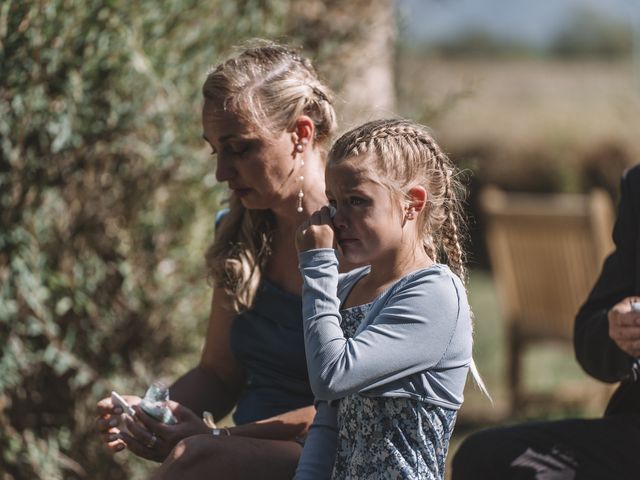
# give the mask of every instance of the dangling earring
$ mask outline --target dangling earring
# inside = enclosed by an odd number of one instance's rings
[[[297,209],[296,209],[298,213],[302,213],[303,209],[302,205],[304,194],[303,190],[303,186],[304,176],[300,175],[297,180],[300,182],[299,191],[297,195]],[[306,142],[306,140],[301,140],[301,142],[295,144],[295,151],[298,153],[302,153],[304,150],[304,145]],[[301,171],[304,166],[304,158],[301,157]]]

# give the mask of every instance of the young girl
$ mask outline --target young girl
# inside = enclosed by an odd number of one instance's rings
[[[311,385],[319,410],[295,478],[372,479],[377,478],[444,479],[445,458],[468,372],[472,364],[472,327],[464,284],[463,253],[459,238],[460,191],[452,165],[424,127],[406,120],[373,120],[343,135],[330,150],[326,173],[327,195],[331,204],[314,213],[298,230],[296,241],[303,280],[303,312],[306,355]],[[336,245],[346,261],[365,266],[339,276],[337,256],[332,246]],[[449,265],[438,261],[443,256]]]

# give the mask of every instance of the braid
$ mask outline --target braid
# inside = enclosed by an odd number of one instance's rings
[[[464,282],[466,279],[466,271],[464,263],[464,253],[460,242],[456,217],[458,213],[452,206],[458,204],[457,200],[455,190],[452,186],[452,174],[448,169],[445,174],[446,176],[446,199],[444,205],[446,215],[446,219],[442,226],[443,234],[443,243],[450,265],[453,270]]]

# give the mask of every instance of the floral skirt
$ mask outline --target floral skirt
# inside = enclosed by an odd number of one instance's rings
[[[457,411],[407,398],[385,397],[368,397],[355,393],[341,400],[338,412],[338,444],[332,479],[336,480],[357,479],[444,479],[445,462],[450,438],[456,419]]]

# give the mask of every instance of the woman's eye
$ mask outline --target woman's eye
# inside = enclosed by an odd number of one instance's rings
[[[357,197],[351,197],[350,200],[350,204],[354,206],[363,204],[365,202],[364,199]]]
[[[247,144],[232,144],[227,147],[227,149],[228,153],[236,155],[240,155],[248,151],[249,147]]]

